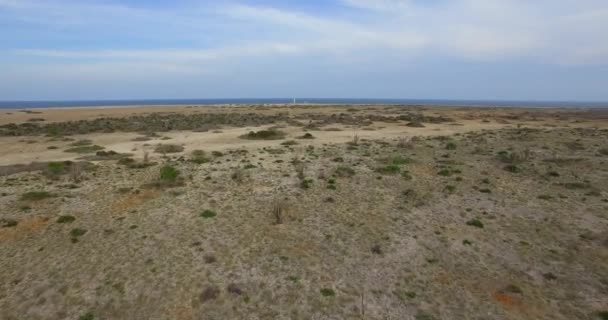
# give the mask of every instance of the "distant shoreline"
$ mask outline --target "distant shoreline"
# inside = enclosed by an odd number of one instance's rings
[[[140,100],[85,100],[63,101],[0,101],[0,109],[5,110],[64,108],[70,109],[81,108],[105,108],[138,107],[206,106],[249,105],[263,104],[268,105],[281,105],[292,104],[293,99],[282,98],[270,99],[194,99]],[[560,101],[517,101],[495,100],[449,100],[417,99],[335,99],[303,98],[297,100],[297,105],[401,105],[411,107],[415,106],[434,107],[496,107],[529,108],[552,108],[569,109],[608,108],[608,102]]]

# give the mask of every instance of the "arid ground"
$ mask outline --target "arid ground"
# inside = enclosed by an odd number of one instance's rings
[[[608,319],[608,110],[386,106],[275,105],[245,106],[208,106],[0,110],[0,320],[71,319],[80,320],[199,319],[545,319],[549,320]]]

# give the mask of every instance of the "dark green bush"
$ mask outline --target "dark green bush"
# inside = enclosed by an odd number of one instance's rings
[[[63,215],[59,217],[56,222],[59,223],[63,224],[64,223],[70,223],[76,220],[77,219],[73,216],[69,215]]]
[[[217,213],[211,210],[204,210],[200,215],[200,217],[207,219],[212,218],[218,215],[217,214]]]
[[[479,228],[484,228],[484,226],[482,222],[478,219],[472,219],[468,221],[467,220],[466,225],[471,226],[473,226]]]
[[[320,291],[321,295],[325,297],[330,297],[335,296],[335,291],[333,289],[329,288],[321,288]]]

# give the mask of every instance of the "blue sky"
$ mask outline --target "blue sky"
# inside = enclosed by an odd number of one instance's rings
[[[541,100],[569,100],[608,101],[608,0],[328,0],[286,1],[264,0],[205,1],[197,0],[0,0],[0,100],[186,98],[304,97]]]

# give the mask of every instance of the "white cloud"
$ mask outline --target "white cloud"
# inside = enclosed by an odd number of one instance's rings
[[[384,49],[409,55],[424,54],[440,54],[476,60],[494,60],[514,57],[534,59],[556,63],[608,63],[605,37],[608,32],[608,2],[596,0],[462,0],[428,2],[412,0],[337,0],[344,6],[345,14],[327,13],[323,14],[239,4],[200,5],[167,9],[138,8],[104,2],[77,2],[30,0],[0,0],[0,7],[9,12],[0,18],[41,26],[67,37],[79,32],[111,42],[113,37],[126,35],[153,43],[160,42],[156,48],[128,48],[112,47],[111,43],[98,50],[38,48],[19,52],[26,55],[81,59],[131,59],[197,61],[274,54],[360,54],[366,50]],[[162,44],[174,39],[183,49],[166,50],[170,45]]]
[[[225,84],[240,78],[242,72],[248,72],[252,84],[258,81],[257,73],[283,76],[286,70],[291,70],[290,77],[298,71],[322,76],[334,71],[334,78],[339,80],[344,70],[354,70],[353,74],[375,74],[369,70],[391,73],[415,66],[424,56],[449,57],[454,61],[527,61],[538,64],[559,65],[608,65],[608,2],[597,0],[442,0],[431,1],[411,0],[336,0],[335,5],[322,13],[304,10],[257,6],[235,3],[194,4],[158,9],[125,6],[104,0],[0,0],[0,19],[4,24],[0,37],[5,39],[0,52],[0,84],[4,84],[5,95],[17,83],[25,87],[34,79],[42,86],[55,80],[80,84],[95,80],[90,90],[104,82],[137,83],[160,83],[166,79],[177,82],[181,79],[213,79],[224,79]]]

